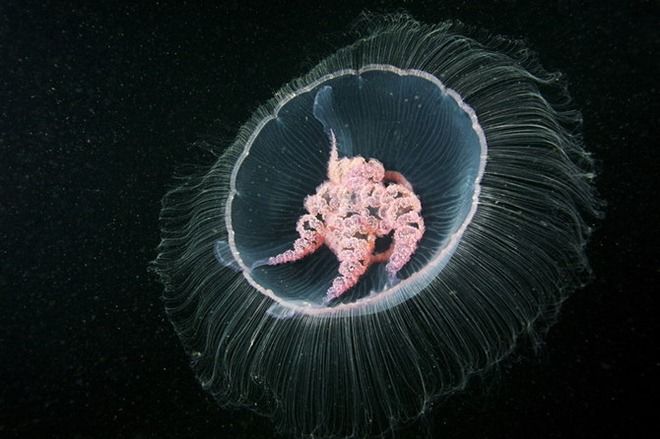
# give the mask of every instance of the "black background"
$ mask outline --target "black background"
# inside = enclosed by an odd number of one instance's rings
[[[203,148],[206,137],[230,140],[242,122],[279,87],[352,39],[345,33],[363,8],[384,12],[405,9],[425,22],[459,19],[468,24],[526,40],[539,53],[545,68],[566,72],[576,105],[584,111],[586,143],[599,162],[599,190],[608,203],[607,214],[594,236],[589,250],[596,280],[567,301],[539,356],[524,355],[500,369],[489,381],[435,409],[425,422],[401,430],[400,437],[422,437],[430,429],[436,437],[479,438],[648,437],[658,403],[657,291],[660,268],[658,254],[658,92],[659,14],[657,2],[595,1],[459,1],[336,3],[219,2],[203,8],[196,3],[94,2],[79,7],[70,2],[2,1],[0,10],[0,437],[147,438],[229,437],[272,438],[271,422],[248,412],[221,410],[199,387],[161,306],[161,286],[146,270],[159,241],[158,218],[161,194],[174,183],[173,172],[188,164],[210,163],[213,157]]]

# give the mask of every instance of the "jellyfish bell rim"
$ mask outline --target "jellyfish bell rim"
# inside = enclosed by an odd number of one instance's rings
[[[276,318],[289,318],[299,314],[317,317],[341,317],[347,315],[362,315],[375,313],[399,304],[423,291],[444,268],[452,257],[465,231],[475,215],[478,206],[482,180],[485,170],[488,154],[488,148],[485,135],[474,109],[464,101],[458,92],[444,85],[442,81],[434,75],[419,69],[403,69],[390,64],[368,64],[356,69],[341,69],[328,73],[309,83],[283,96],[276,96],[280,99],[269,114],[265,116],[256,124],[232,168],[229,180],[229,191],[226,199],[224,215],[227,232],[228,247],[234,260],[247,282],[259,292],[274,301],[266,313]],[[389,72],[401,76],[415,76],[429,81],[439,88],[441,93],[452,98],[457,106],[470,118],[471,127],[478,140],[480,148],[479,166],[473,181],[470,207],[461,223],[448,237],[446,244],[440,247],[426,264],[411,276],[381,291],[369,294],[351,302],[319,305],[303,300],[286,300],[278,296],[275,291],[262,285],[251,275],[252,267],[243,261],[236,243],[235,233],[232,223],[232,205],[235,196],[239,195],[236,185],[237,176],[242,164],[250,154],[250,149],[266,124],[278,118],[280,110],[290,101],[300,95],[310,92],[325,82],[338,78],[351,75],[358,76],[371,71]]]

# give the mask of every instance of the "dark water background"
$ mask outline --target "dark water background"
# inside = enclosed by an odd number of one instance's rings
[[[363,8],[387,12],[403,8],[427,23],[452,18],[499,33],[527,39],[548,69],[566,72],[575,101],[584,113],[586,143],[598,160],[602,175],[597,184],[610,205],[589,250],[597,279],[568,300],[540,355],[521,358],[501,368],[495,377],[434,411],[426,421],[438,438],[606,438],[649,437],[648,429],[657,430],[659,356],[657,299],[659,274],[658,149],[659,5],[657,1],[481,1],[265,3],[251,8],[246,1],[216,2],[215,6],[200,9],[196,3],[88,2],[86,7],[67,2],[1,1],[0,7],[0,437],[125,438],[272,438],[270,421],[248,413],[221,410],[199,387],[161,307],[161,287],[146,270],[159,241],[158,223],[159,201],[177,167],[213,159],[198,143],[209,135],[229,139],[251,112],[285,82],[302,73],[326,55],[353,39],[343,33]],[[421,437],[426,427],[403,429],[401,438]]]

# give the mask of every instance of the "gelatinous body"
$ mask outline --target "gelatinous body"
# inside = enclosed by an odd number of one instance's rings
[[[456,24],[423,25],[405,15],[366,18],[363,36],[281,90],[252,116],[229,147],[219,146],[218,161],[165,196],[161,215],[162,239],[155,268],[165,286],[166,311],[189,354],[199,382],[223,404],[244,405],[272,417],[278,429],[288,436],[314,438],[377,436],[423,414],[433,399],[447,397],[464,387],[472,377],[504,359],[523,340],[534,342],[554,319],[562,301],[590,276],[584,250],[591,229],[587,222],[598,216],[591,159],[579,140],[580,114],[572,108],[561,76],[544,71],[523,44],[497,37],[474,39]]]

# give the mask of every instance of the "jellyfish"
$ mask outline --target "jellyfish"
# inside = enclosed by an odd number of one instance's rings
[[[581,114],[572,107],[562,75],[546,72],[523,43],[482,34],[457,23],[423,24],[404,14],[366,17],[358,40],[328,57],[307,73],[284,86],[241,127],[233,144],[219,150],[216,162],[165,195],[161,215],[162,239],[154,268],[163,283],[166,310],[201,385],[223,405],[243,406],[272,417],[277,430],[290,437],[365,437],[382,435],[425,414],[434,400],[446,399],[510,354],[523,341],[535,343],[555,319],[561,302],[591,277],[584,249],[600,207],[594,184],[593,164],[580,139]]]

